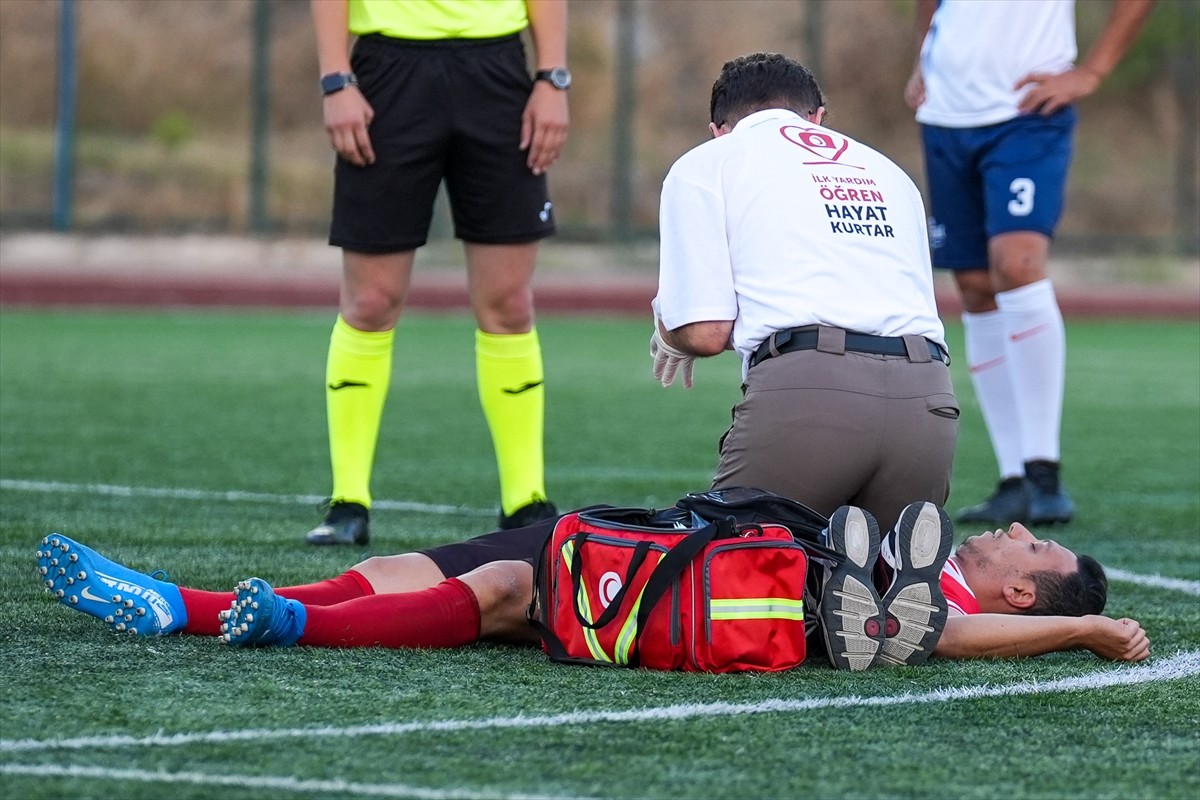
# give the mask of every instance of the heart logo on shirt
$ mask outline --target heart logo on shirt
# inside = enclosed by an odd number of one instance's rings
[[[821,160],[803,162],[807,165],[822,164],[837,164],[862,169],[862,167],[850,164],[842,164],[839,160],[849,147],[849,140],[832,135],[828,130],[788,125],[780,128],[781,135],[790,142],[803,148]]]

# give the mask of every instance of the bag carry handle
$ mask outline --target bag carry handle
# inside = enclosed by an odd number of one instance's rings
[[[736,521],[730,517],[710,524],[691,532],[671,549],[656,566],[645,586],[639,608],[634,638],[628,666],[638,667],[638,642],[650,614],[667,590],[688,565],[713,539],[733,536],[738,529]],[[553,539],[552,533],[540,554],[535,575],[535,592],[526,616],[529,623],[540,634],[549,656],[554,660],[565,663],[593,664],[598,662],[570,656],[562,642],[546,623],[549,594],[547,559],[557,558],[549,546]],[[572,562],[573,603],[578,621],[587,627],[597,628],[609,623],[618,611],[632,576],[650,549],[650,540],[641,540],[635,549],[636,565],[632,563],[621,590],[597,622],[589,623],[580,618],[577,604],[579,577],[582,566],[580,541],[576,541]],[[571,538],[586,540],[588,532],[581,532]],[[757,525],[749,524],[742,527],[762,529]],[[637,553],[638,548],[642,550],[640,558]]]
[[[645,559],[651,547],[651,541],[647,539],[639,540],[636,545],[620,589],[610,601],[602,614],[593,622],[589,622],[580,611],[579,602],[581,584],[582,558],[583,547],[590,535],[589,531],[581,531],[569,538],[574,544],[570,571],[572,584],[572,605],[577,621],[584,627],[590,629],[602,628],[611,622],[619,610],[636,573]]]

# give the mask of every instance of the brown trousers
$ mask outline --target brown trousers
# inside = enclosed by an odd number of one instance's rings
[[[719,442],[720,459],[712,487],[748,486],[769,490],[804,503],[827,516],[842,505],[857,505],[876,517],[882,534],[892,527],[905,506],[916,501],[931,501],[942,506],[948,498],[959,413],[948,366],[941,361],[858,353],[803,350],[768,358],[750,369],[743,387],[743,399],[732,409],[732,425]]]

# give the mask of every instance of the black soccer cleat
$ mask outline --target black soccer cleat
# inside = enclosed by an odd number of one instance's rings
[[[1028,522],[1033,525],[1043,525],[1064,524],[1072,521],[1075,511],[1075,504],[1061,484],[1059,476],[1060,466],[1058,462],[1039,460],[1025,463],[1028,500]]]
[[[534,501],[519,508],[510,515],[505,515],[502,511],[499,517],[498,526],[499,530],[506,530],[530,526],[539,522],[559,516],[556,506],[548,501]]]
[[[879,657],[880,663],[896,665],[917,665],[925,662],[933,652],[944,628],[948,613],[948,608],[940,583],[942,569],[953,547],[953,528],[949,519],[941,508],[930,502],[916,502],[904,509],[893,531],[888,534],[886,544],[894,561],[892,580],[882,599],[886,616],[885,629],[886,636]]]
[[[1025,478],[1013,477],[1000,481],[995,492],[983,502],[977,505],[961,509],[956,516],[956,521],[961,524],[966,523],[975,523],[1008,525],[1014,522],[1026,522],[1029,518],[1029,498]]]
[[[854,506],[843,506],[834,512],[824,533],[827,547],[845,556],[840,563],[827,562],[817,611],[827,656],[834,668],[856,671],[867,669],[876,663],[884,637],[884,616],[879,596],[874,588],[872,576],[879,551],[880,542],[877,521],[868,513]]]
[[[307,543],[315,545],[356,545],[361,546],[369,544],[369,512],[362,504],[348,502],[336,502],[330,504],[325,520],[318,526],[307,533],[305,539]]]

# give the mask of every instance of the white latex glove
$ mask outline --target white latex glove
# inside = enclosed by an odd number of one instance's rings
[[[650,353],[653,359],[653,374],[655,379],[659,380],[664,388],[672,385],[678,372],[682,369],[682,377],[685,388],[690,389],[693,385],[693,368],[696,357],[690,354],[682,352],[666,343],[661,337],[656,318],[654,332],[650,342]]]

